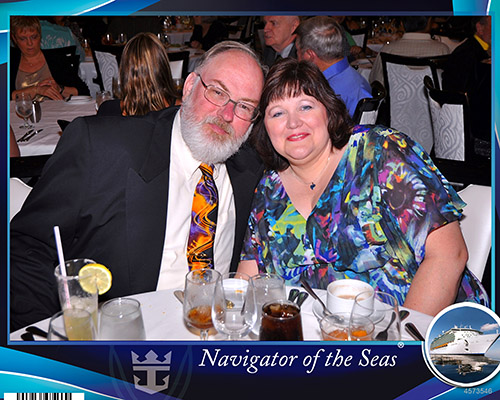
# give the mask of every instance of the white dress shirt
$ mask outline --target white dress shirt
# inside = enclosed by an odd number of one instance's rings
[[[194,191],[202,175],[199,168],[200,162],[194,159],[182,137],[180,123],[180,111],[174,118],[172,133],[169,186],[169,192],[165,241],[157,290],[176,288],[183,288],[185,276],[189,270],[187,261],[186,252],[191,222],[191,214]],[[229,271],[234,241],[235,223],[235,209],[233,191],[226,167],[224,163],[215,165],[214,176],[218,192],[218,207],[217,224],[214,245],[214,262],[216,270],[222,273]]]

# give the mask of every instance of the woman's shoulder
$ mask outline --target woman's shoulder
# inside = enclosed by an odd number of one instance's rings
[[[404,133],[395,129],[380,125],[358,125],[354,127],[352,136],[351,144],[354,146],[370,146],[381,147],[386,150],[391,148],[402,150],[419,148],[417,152],[423,151],[423,149]]]

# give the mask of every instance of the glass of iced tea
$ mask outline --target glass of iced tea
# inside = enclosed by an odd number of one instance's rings
[[[346,312],[339,312],[324,317],[320,322],[321,333],[323,340],[332,341],[345,341],[349,340],[356,341],[368,341],[373,339],[374,325],[370,318],[362,315],[357,315]]]
[[[259,336],[261,341],[299,341],[303,340],[302,324],[301,321],[300,308],[296,303],[286,300],[281,299],[279,300],[273,300],[264,304],[262,308],[262,317]]]
[[[220,273],[212,269],[198,269],[190,271],[186,276],[185,283],[183,310],[184,321],[188,326],[200,330],[200,340],[208,340],[209,329],[213,327],[212,316],[212,302],[214,297],[216,284],[221,277]]]

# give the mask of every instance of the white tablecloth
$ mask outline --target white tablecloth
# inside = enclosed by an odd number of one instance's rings
[[[173,294],[173,290],[164,290],[162,291],[150,292],[132,296],[129,296],[140,301],[142,310],[146,333],[147,340],[175,340],[180,341],[199,340],[199,335],[190,332],[183,322],[182,309],[182,304],[177,300]],[[310,295],[303,304],[301,308],[301,312],[304,340],[309,341],[316,341],[321,340],[318,320],[311,309],[315,301]],[[402,340],[415,340],[408,335],[404,329],[404,323],[409,322],[413,322],[424,336],[432,317],[416,311],[411,310],[408,318],[403,321],[402,326]],[[24,328],[15,332],[10,335],[10,341],[21,340],[21,336],[24,332]],[[46,331],[48,327],[48,319],[35,324]],[[220,340],[220,336],[210,336],[208,340]],[[317,293],[325,293],[325,291],[316,290]],[[44,340],[36,336],[34,340]]]
[[[49,100],[45,100],[41,104],[42,115],[41,119],[38,123],[34,124],[36,129],[41,131],[26,142],[18,142],[21,156],[52,154],[58,142],[61,135],[61,129],[57,123],[58,119],[70,121],[80,116],[92,115],[96,113],[94,100],[88,102],[75,104],[70,100],[69,102]],[[16,140],[23,136],[26,130],[20,127],[23,121],[17,115],[15,111],[15,101],[10,101],[10,124],[13,128]]]
[[[369,77],[372,69],[372,62],[376,59],[374,58],[370,59],[363,58],[365,59],[358,59],[351,62],[351,66],[356,69],[358,73],[359,73],[368,81],[369,81]]]

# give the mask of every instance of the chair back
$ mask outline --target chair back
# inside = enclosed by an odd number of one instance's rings
[[[349,31],[350,34],[357,46],[361,47],[362,51],[366,50],[367,41],[368,37],[368,28],[362,28],[358,29]]]
[[[378,116],[379,109],[382,102],[386,96],[386,91],[382,84],[378,81],[374,81],[371,86],[372,86],[372,98],[364,98],[359,101],[353,116],[353,120],[355,124],[376,124]]]
[[[181,78],[185,79],[188,75],[189,57],[190,54],[189,51],[181,51],[179,52],[169,52],[168,55],[172,75],[172,79]]]
[[[436,158],[447,160],[452,160],[464,162],[468,161],[472,157],[473,147],[473,141],[470,129],[468,115],[469,111],[467,95],[464,93],[440,90],[435,88],[432,79],[428,76],[424,76],[424,87],[428,93],[428,101],[431,114],[431,119],[434,137],[434,154]]]
[[[491,230],[492,232],[491,221],[492,217],[491,212],[491,187],[472,184],[459,192],[460,197],[468,204],[463,211],[464,216],[460,222],[460,226],[469,252],[469,258],[467,264],[468,269],[480,280],[482,280],[485,268],[491,248]]]
[[[389,113],[388,122],[391,127],[405,133],[421,145],[427,153],[431,152],[433,145],[433,134],[430,113],[423,82],[424,76],[428,75],[432,76],[435,87],[439,87],[439,81],[436,64],[429,58],[420,58],[406,57],[385,53],[380,53],[383,67],[384,85],[387,91],[387,98]]]
[[[119,77],[119,68],[116,56],[110,53],[92,50],[93,53],[97,76],[98,77],[93,80],[100,86],[101,90],[109,91],[113,94],[112,80]]]
[[[10,202],[9,208],[10,216],[9,222],[20,210],[25,200],[31,191],[32,188],[26,184],[18,178],[10,178],[9,192]]]

